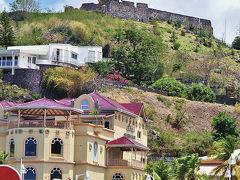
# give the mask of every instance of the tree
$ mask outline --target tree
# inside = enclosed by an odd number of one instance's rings
[[[39,10],[39,2],[36,0],[16,0],[14,1],[12,2],[14,3],[10,3],[11,10],[14,11],[30,12],[35,12]]]
[[[9,154],[4,151],[0,153],[0,164],[6,164],[9,162],[6,160],[9,155]]]
[[[192,62],[189,66],[188,69],[189,72],[186,73],[193,74],[198,74],[201,78],[204,84],[205,85],[209,85],[209,79],[214,71],[214,70],[219,68],[219,60],[214,57],[208,56],[210,57],[205,57],[197,61]]]
[[[7,12],[4,10],[1,15],[0,18],[0,45],[4,46],[7,50],[7,48],[9,45],[14,45],[15,37],[14,35],[13,28],[11,25],[10,19]]]
[[[166,163],[162,160],[155,162],[151,161],[147,164],[146,171],[148,174],[153,175],[153,171],[155,172],[154,176],[158,175],[159,176],[161,180],[169,180],[173,179],[174,175],[175,175],[173,171],[173,167],[171,166],[169,165],[171,164]]]
[[[223,163],[212,170],[212,173],[215,175],[219,174],[220,172],[222,173],[222,177],[220,178],[224,178],[224,176],[229,166],[228,166],[231,155],[237,147],[238,145],[236,137],[232,136],[228,136],[224,139],[220,139],[219,141],[215,141],[212,149],[209,153],[208,155],[214,159],[223,161]],[[238,178],[239,180],[240,176],[240,171],[239,166],[240,164],[238,160],[235,165],[231,165],[231,167],[234,171],[235,169],[235,174]]]
[[[147,31],[142,31],[134,27],[130,29],[118,29],[114,36],[114,41],[116,45],[112,52],[112,57],[115,68],[124,74],[122,75],[129,80],[133,81],[135,83],[140,85],[141,83],[145,84],[149,84],[162,76],[164,69],[163,64],[161,60],[165,51],[165,47],[162,42],[160,38]]]
[[[191,154],[193,155],[188,155],[174,160],[174,167],[175,165],[174,171],[176,172],[176,176],[178,180],[186,180],[184,179],[192,180],[196,179],[196,170],[197,172],[200,168],[201,160],[198,156],[197,154]]]
[[[236,119],[236,118],[229,117],[231,116],[225,113],[227,112],[221,112],[216,116],[214,117],[212,122],[211,125],[213,129],[212,133],[215,140],[219,140],[220,139],[225,138],[230,135],[236,138],[240,137],[239,136],[239,130],[237,128],[238,123]]]
[[[232,47],[235,49],[240,50],[240,36],[236,36],[238,37],[235,37],[234,41],[232,43]]]

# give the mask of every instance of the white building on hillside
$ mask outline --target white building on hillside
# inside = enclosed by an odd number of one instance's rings
[[[102,47],[94,46],[82,46],[78,47],[67,44],[50,44],[46,45],[22,46],[14,46],[10,47],[6,50],[0,50],[0,68],[7,70],[11,70],[14,75],[14,69],[39,69],[39,65],[50,65],[74,67],[76,68],[82,66],[87,63],[93,63],[102,60]]]

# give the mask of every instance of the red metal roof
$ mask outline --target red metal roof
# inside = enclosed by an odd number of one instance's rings
[[[119,103],[107,97],[101,95],[97,93],[92,93],[90,94],[89,94],[93,99],[96,103],[97,100],[99,104],[101,108],[101,109],[106,110],[115,110],[117,108],[121,109],[125,111],[130,111],[127,109]]]
[[[137,115],[140,115],[142,107],[143,107],[143,103],[121,103],[122,107],[123,106],[130,111]]]
[[[150,149],[142,144],[132,139],[125,136],[122,137],[114,140],[109,141],[105,144],[107,144],[107,146],[112,147],[134,147],[138,149],[145,150],[149,151]]]
[[[67,106],[62,103],[58,102],[57,102],[54,100],[49,99],[45,98],[43,98],[33,101],[25,103],[18,105],[16,106],[21,107],[31,107],[38,106],[53,107],[65,107]]]
[[[77,99],[71,98],[67,98],[60,100],[56,100],[56,102],[61,103],[67,106],[71,106],[71,101],[75,101]]]
[[[21,103],[15,103],[4,100],[2,101],[0,101],[0,103],[3,107],[4,109],[7,108],[15,106],[16,105]]]

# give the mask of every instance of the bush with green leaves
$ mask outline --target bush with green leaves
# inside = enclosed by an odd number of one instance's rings
[[[186,98],[190,100],[199,101],[207,102],[211,102],[211,103],[216,101],[216,96],[214,92],[213,93],[212,89],[204,85],[194,84],[190,86],[191,87],[186,88],[185,95]]]
[[[182,83],[173,78],[163,78],[158,80],[149,87],[151,88],[160,90],[165,91],[167,92],[169,96],[173,96],[182,97],[184,90],[185,92],[186,86]]]
[[[174,42],[173,44],[173,48],[174,50],[178,50],[180,48],[181,44],[178,42]]]
[[[234,41],[232,43],[232,47],[235,49],[240,50],[240,36],[236,36],[238,37],[235,37]]]
[[[236,138],[240,137],[239,136],[239,130],[237,129],[238,123],[236,119],[237,118],[233,118],[225,112],[221,112],[216,116],[214,117],[212,122],[211,125],[213,129],[212,132],[212,136],[213,134],[214,140],[217,140],[224,139],[228,136],[232,136]]]

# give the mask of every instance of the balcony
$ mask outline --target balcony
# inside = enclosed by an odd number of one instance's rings
[[[130,161],[122,159],[109,159],[107,162],[107,166],[120,166],[131,167],[139,169],[144,170],[146,166],[146,163],[142,161],[132,160]]]
[[[18,123],[17,121],[11,122],[8,123],[8,129],[17,128],[25,128],[32,127],[30,128],[39,127],[52,128],[63,129],[73,129],[70,127],[72,127],[70,122],[62,121],[46,121],[46,123],[44,126],[44,121],[39,120],[35,121],[37,120],[30,120],[26,121],[22,121]]]

